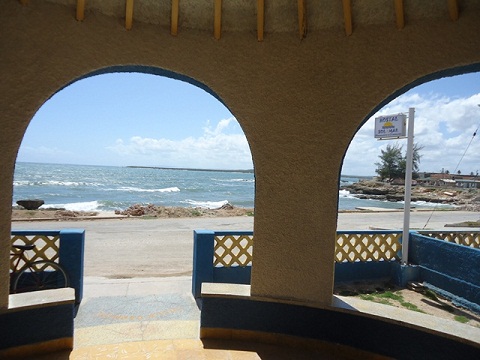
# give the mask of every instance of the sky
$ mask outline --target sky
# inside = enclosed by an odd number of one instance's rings
[[[24,137],[18,156],[16,161],[31,162],[92,165],[180,167],[214,169],[253,169],[250,149],[241,127],[227,108],[210,94],[193,85],[161,76],[137,73],[109,73],[80,80],[59,91],[40,108],[33,118]],[[437,172],[444,170],[466,174],[480,172],[480,134],[473,136],[480,123],[480,72],[440,79],[423,84],[408,91],[388,104],[370,118],[359,130],[352,141],[344,159],[342,174],[373,176],[382,150],[388,145],[400,144],[406,150],[406,140],[379,141],[374,138],[374,118],[383,115],[407,113],[410,107],[415,108],[415,142],[423,146],[421,153],[420,171]]]

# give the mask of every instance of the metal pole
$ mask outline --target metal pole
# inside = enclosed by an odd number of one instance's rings
[[[402,263],[408,264],[409,231],[410,223],[410,213],[411,191],[412,174],[413,162],[413,148],[414,126],[414,116],[415,108],[409,108],[408,125],[407,149],[406,160],[405,188],[404,203],[404,221],[402,243]]]

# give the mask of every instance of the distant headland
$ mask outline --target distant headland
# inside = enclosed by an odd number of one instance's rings
[[[163,167],[141,166],[125,166],[128,168],[138,168],[151,169],[168,170],[172,170],[193,171],[197,171],[218,172],[222,172],[243,173],[254,173],[254,169],[249,169],[245,170],[245,169],[230,170],[212,169],[190,168],[181,168]]]

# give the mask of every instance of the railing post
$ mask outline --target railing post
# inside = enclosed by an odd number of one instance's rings
[[[194,230],[194,237],[193,260],[192,287],[192,293],[195,299],[201,297],[201,286],[202,282],[213,282],[213,268],[214,246],[214,238],[215,234],[214,231],[204,230]]]
[[[85,230],[81,229],[65,229],[60,231],[59,262],[68,274],[70,284],[69,287],[73,287],[75,290],[75,299],[76,305],[79,305],[83,297],[83,285],[84,263],[84,248]]]

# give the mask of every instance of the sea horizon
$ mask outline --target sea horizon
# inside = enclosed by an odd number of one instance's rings
[[[159,167],[143,166],[116,166],[17,162],[14,175],[12,206],[16,206],[16,200],[39,199],[44,201],[43,209],[56,208],[77,211],[105,211],[124,210],[135,204],[171,207],[200,207],[213,209],[218,208],[228,203],[236,207],[254,208],[255,175],[253,171]],[[345,190],[339,189],[339,210],[353,210],[360,207],[403,208],[403,202],[395,202],[359,199]],[[342,175],[339,184],[344,186],[370,177]],[[416,203],[417,207],[432,207],[427,203]]]

